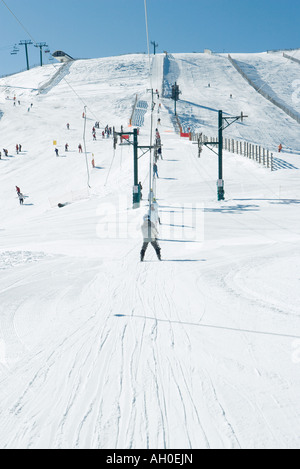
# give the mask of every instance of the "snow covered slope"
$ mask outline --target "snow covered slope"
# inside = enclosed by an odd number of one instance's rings
[[[151,118],[149,67],[147,56],[137,55],[74,62],[50,88],[45,86],[57,71],[48,67],[0,81],[0,147],[10,151],[0,162],[0,448],[299,448],[300,334],[299,300],[300,236],[299,207],[300,200],[297,125],[249,87],[225,57],[175,53],[163,78],[163,55],[157,55],[152,66],[152,87],[160,89],[176,75],[183,93],[178,107],[180,118],[216,136],[218,108],[229,114],[249,112],[247,123],[230,127],[227,133],[276,148],[283,134],[290,153],[278,154],[278,171],[271,172],[242,157],[224,154],[225,202],[217,202],[217,158],[206,149],[198,160],[196,146],[175,134],[171,120],[172,103],[164,97],[160,114],[154,113],[155,122],[159,116],[164,159],[159,161],[157,192],[161,222],[159,227],[163,261],[159,263],[150,245],[144,263],[138,262],[141,245],[140,225],[147,208],[149,161],[147,154],[139,159],[139,178],[142,183],[144,198],[140,209],[132,210],[133,156],[132,146],[118,146],[114,152],[111,138],[102,139],[101,132],[106,125],[127,128],[136,96],[148,105],[139,137],[140,145],[149,145]],[[78,153],[78,144],[83,143],[84,121],[82,111],[87,111],[87,159],[90,189],[85,156]],[[24,206],[19,206],[15,190],[17,184],[27,197]],[[95,142],[91,134],[95,121],[101,122]],[[22,154],[15,153],[15,144],[22,143]],[[61,156],[54,156],[54,140]],[[59,210],[57,202],[69,203]],[[21,103],[13,106],[14,94]],[[96,167],[90,165],[94,156]]]
[[[182,92],[178,106],[178,111],[183,125],[186,129],[190,127],[192,131],[204,131],[207,135],[217,137],[217,113],[220,109],[229,115],[236,116],[242,112],[249,117],[243,122],[229,128],[225,135],[230,138],[241,139],[256,144],[262,145],[272,151],[277,151],[279,143],[293,153],[299,153],[300,148],[298,139],[295,138],[299,130],[299,124],[281,110],[269,102],[254,90],[236,70],[229,61],[227,55],[187,54],[175,54],[166,58],[165,71],[165,94],[169,96],[170,85],[177,81]],[[292,101],[297,102],[297,81],[295,82],[300,65],[289,61],[275,54],[256,54],[240,55],[232,54],[233,58],[243,62],[259,64],[264,72],[258,84],[269,90],[273,88],[287,105],[291,105]],[[259,81],[258,74],[253,64],[250,75],[251,79],[255,70],[255,77]]]
[[[300,64],[287,59],[282,54],[270,54],[265,53],[261,54],[233,54],[232,58],[236,60],[242,69],[260,89],[264,91],[278,102],[286,106],[300,115],[300,102],[295,95],[299,89],[299,78]]]

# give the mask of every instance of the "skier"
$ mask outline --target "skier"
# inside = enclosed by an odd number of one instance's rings
[[[17,185],[16,188],[17,194],[21,194],[19,193],[21,192],[19,187]]]
[[[18,197],[19,199],[20,205],[23,205],[24,201],[24,197],[22,193],[20,193],[22,192],[18,193]]]
[[[19,146],[20,145],[16,144],[16,153],[19,154]]]
[[[158,168],[156,163],[154,163],[153,166],[153,176],[159,178],[158,173]]]
[[[141,227],[142,232],[143,236],[143,243],[142,248],[140,254],[140,259],[142,263],[147,249],[150,242],[156,252],[158,259],[161,260],[161,249],[157,241],[158,236],[158,232],[155,226],[151,221],[149,216],[145,214],[143,224]]]
[[[19,154],[22,150],[22,146],[23,145],[19,144]]]
[[[55,148],[55,152],[57,157],[59,156],[59,152],[57,148]]]
[[[282,144],[280,144],[278,148],[278,152],[280,153],[283,147],[282,148]]]
[[[69,146],[67,142],[65,145],[65,151],[68,152],[68,148]]]
[[[78,145],[79,153],[82,153],[82,145],[80,144]]]
[[[158,204],[155,198],[153,198],[153,202],[151,205],[151,210],[150,214],[151,222],[153,222],[156,226],[158,222],[161,226],[161,222],[158,210]]]
[[[140,181],[139,183],[138,186],[139,184],[140,196],[140,200],[142,200],[142,191],[143,187]]]
[[[67,124],[67,128],[69,131],[70,128],[70,124],[68,122]]]

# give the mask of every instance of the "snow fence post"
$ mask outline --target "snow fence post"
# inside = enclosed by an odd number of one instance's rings
[[[271,153],[271,171],[275,170],[274,169],[273,164],[273,153]]]
[[[259,146],[259,164],[261,164],[261,146]]]

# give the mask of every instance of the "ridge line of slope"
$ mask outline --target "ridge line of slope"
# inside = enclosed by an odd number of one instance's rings
[[[251,79],[241,68],[238,64],[236,60],[232,58],[230,54],[228,54],[228,59],[231,63],[233,66],[248,83],[251,86],[260,94],[266,99],[286,113],[289,117],[293,118],[299,125],[300,123],[300,114],[293,111],[270,96],[269,94],[262,90],[262,87],[260,87],[254,83]]]

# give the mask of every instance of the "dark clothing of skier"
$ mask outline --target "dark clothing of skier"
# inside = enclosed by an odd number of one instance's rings
[[[18,193],[18,194],[20,205],[23,205],[24,201],[24,197],[22,193]]]
[[[144,259],[145,253],[150,242],[156,253],[159,260],[161,260],[161,249],[159,245],[157,240],[158,236],[158,232],[156,228],[154,223],[152,223],[149,216],[145,216],[143,224],[141,228],[143,236],[143,243],[140,255],[141,263]]]
[[[138,186],[139,184],[140,196],[141,201],[142,199],[142,191],[143,187],[140,181],[139,183]]]

